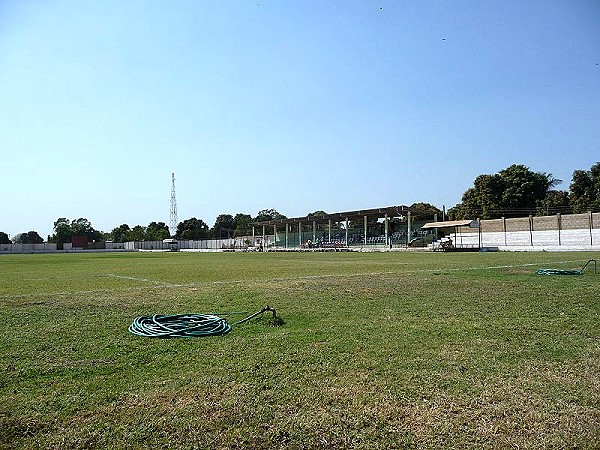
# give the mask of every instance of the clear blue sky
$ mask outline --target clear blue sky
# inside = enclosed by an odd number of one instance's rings
[[[600,157],[600,1],[490,1],[284,1],[264,0],[244,1],[0,0],[0,230],[12,235],[35,229],[46,239],[56,218],[88,218],[95,228],[106,232],[123,223],[147,225],[151,221],[169,222],[171,172],[175,172],[179,221],[196,216],[212,226],[218,213],[255,213],[271,207],[292,218],[317,210],[332,212],[427,201],[441,208],[454,206],[479,173],[494,173],[516,162],[565,180],[560,189],[568,189],[573,169],[589,169]]]

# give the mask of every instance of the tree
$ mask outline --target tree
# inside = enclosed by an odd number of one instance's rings
[[[412,220],[417,221],[426,221],[433,220],[434,216],[437,214],[440,220],[443,212],[436,207],[428,203],[419,202],[411,205],[409,208],[411,215]]]
[[[34,244],[43,243],[43,240],[36,231],[28,231],[30,232],[18,234],[14,239],[14,243],[19,244]]]
[[[600,161],[591,166],[590,171],[580,170],[573,171],[572,181],[569,188],[569,199],[575,213],[581,213],[596,208],[600,208]]]
[[[562,182],[562,180],[556,179],[550,174],[539,172],[532,172],[527,166],[521,165],[511,165],[511,166],[499,172],[502,181],[501,204],[505,209],[518,208],[534,208],[537,201],[544,199],[549,189]]]
[[[144,241],[146,236],[146,230],[143,226],[139,225],[135,225],[128,234],[127,239],[129,241]]]
[[[210,231],[211,236],[216,239],[220,239],[224,237],[231,237],[235,230],[234,217],[229,214],[220,214],[216,219],[214,224]]]
[[[553,214],[561,212],[568,213],[572,212],[572,209],[570,205],[568,191],[552,190],[548,192],[543,200],[537,202],[537,208],[536,215],[540,216]]]
[[[129,239],[129,235],[131,231],[131,229],[128,224],[123,224],[118,227],[114,228],[110,233],[111,239],[114,242],[127,242]]]
[[[260,222],[273,220],[277,220],[286,219],[287,217],[279,212],[272,208],[270,209],[264,209],[258,212],[257,216],[252,220],[255,222]],[[268,227],[265,229],[269,232],[273,231],[272,227]]]
[[[99,231],[94,229],[90,221],[85,218],[81,218],[71,221],[65,218],[59,218],[54,223],[54,233],[50,238],[49,242],[55,242],[60,244],[65,243],[72,242],[72,236],[86,236],[89,241],[103,241],[103,234]]]
[[[54,236],[53,234],[48,242],[52,242],[61,244],[71,242],[73,233],[71,226],[70,220],[63,218],[58,218],[54,223],[53,227],[54,229]]]
[[[316,228],[317,231],[324,231],[328,230],[328,221],[323,221],[323,217],[327,215],[326,211],[318,210],[311,213],[308,213],[307,216],[309,219],[317,221]],[[334,226],[332,223],[332,228],[334,228]],[[311,227],[310,229],[312,230],[312,225],[310,225]]]
[[[71,224],[72,236],[86,236],[89,242],[102,241],[102,233],[94,229],[91,223],[88,219],[84,218],[79,218],[72,221]]]
[[[156,222],[152,221],[146,228],[145,236],[145,240],[152,241],[161,241],[170,238],[170,232],[168,226],[163,222]]]
[[[264,209],[258,212],[257,216],[253,219],[256,222],[285,219],[288,218],[274,209],[272,208],[270,209]]]
[[[535,212],[539,202],[544,201],[550,189],[561,182],[550,174],[531,171],[527,166],[514,164],[494,175],[479,175],[474,181],[474,186],[470,188],[463,194],[461,202],[447,212],[450,219],[474,218],[479,217],[485,219],[504,217],[517,217],[527,215]]]
[[[177,226],[176,238],[184,240],[199,240],[208,238],[209,227],[203,220],[193,217],[191,218],[179,223]]]
[[[234,236],[236,237],[243,236],[247,236],[251,234],[251,226],[252,218],[249,214],[237,213],[233,219]]]
[[[310,213],[307,214],[307,217],[318,219],[319,219],[327,215],[326,211],[318,210],[317,211]]]
[[[3,232],[0,232],[0,244],[10,244],[11,242],[7,233]]]

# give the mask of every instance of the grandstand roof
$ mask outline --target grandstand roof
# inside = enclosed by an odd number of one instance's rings
[[[473,223],[474,221],[476,224],[476,221],[468,220],[458,220],[456,221],[430,222],[422,226],[423,229],[444,228],[449,228],[465,226],[469,226],[473,228],[476,228]]]
[[[301,217],[282,219],[264,221],[252,223],[255,225],[263,225],[267,226],[291,224],[300,222],[305,223],[315,221],[319,222],[331,220],[334,221],[355,220],[366,216],[370,218],[374,217],[381,218],[387,214],[389,218],[407,215],[409,211],[409,207],[404,205],[399,206],[392,206],[379,208],[342,212],[320,215],[312,215]]]

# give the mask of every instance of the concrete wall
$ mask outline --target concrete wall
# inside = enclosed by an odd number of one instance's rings
[[[57,244],[53,243],[43,243],[39,244],[0,244],[0,253],[38,253],[53,252],[57,251]]]
[[[585,213],[581,214],[519,218],[484,220],[480,220],[480,229],[463,228],[451,236],[456,246],[478,247],[481,236],[481,247],[497,247],[502,250],[600,250],[600,213]]]

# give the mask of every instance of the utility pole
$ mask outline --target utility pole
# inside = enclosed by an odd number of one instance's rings
[[[170,214],[170,223],[169,227],[171,236],[174,237],[176,233],[178,221],[177,220],[177,207],[175,187],[175,177],[173,172],[172,175],[172,187],[171,191]]]

